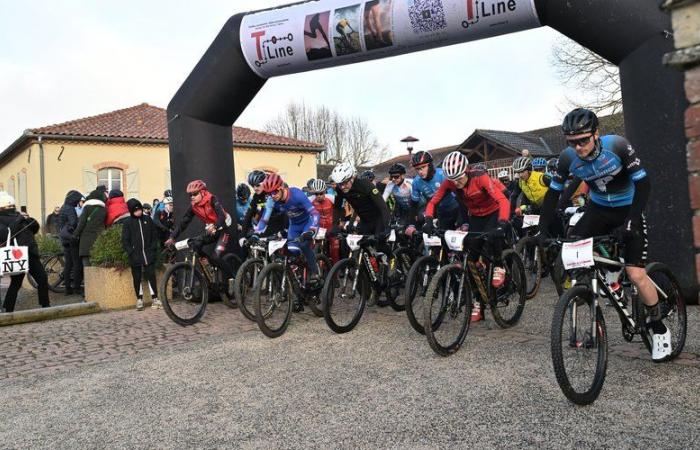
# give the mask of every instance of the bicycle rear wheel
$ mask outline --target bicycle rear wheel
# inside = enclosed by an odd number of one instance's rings
[[[313,292],[306,300],[306,303],[310,308],[313,314],[317,317],[323,317],[322,300],[321,293],[322,287]],[[330,259],[324,255],[318,254],[316,257],[319,270],[319,276],[320,280],[325,280],[332,266]]]
[[[64,277],[63,275],[65,263],[62,255],[54,255],[48,259],[44,265],[45,270],[48,278],[49,290],[55,293],[65,293]]]
[[[293,299],[293,293],[290,278],[285,276],[285,269],[283,265],[278,263],[270,263],[262,270],[256,283],[253,294],[256,316],[256,322],[263,333],[270,338],[280,337],[286,331],[291,318]]]
[[[520,239],[516,245],[515,250],[521,257],[524,265],[525,271],[527,291],[526,290],[527,299],[534,298],[537,294],[541,283],[543,268],[543,254],[542,250],[539,246],[536,238],[531,236]]]
[[[406,310],[405,297],[401,295],[401,290],[405,285],[408,274],[412,266],[411,255],[408,249],[401,249],[396,252],[393,258],[394,267],[390,272],[389,286],[386,291],[386,295],[390,305],[394,310],[400,312]]]
[[[584,285],[577,285],[567,291],[559,300],[553,316],[551,328],[551,355],[556,379],[565,396],[574,403],[580,405],[590,404],[597,399],[604,384],[607,366],[607,335],[604,318],[599,305],[593,312],[593,294],[589,287]],[[595,328],[595,339],[592,335]]]
[[[198,269],[193,269],[190,263],[181,262],[173,265],[165,272],[160,288],[160,292],[163,308],[169,318],[178,324],[184,326],[191,325],[198,322],[204,314],[208,300],[209,291],[207,283]]]
[[[498,288],[491,287],[489,290],[492,297],[491,304],[491,311],[495,322],[502,328],[508,328],[518,323],[524,310],[526,294],[525,269],[518,253],[511,250],[503,251],[502,258],[506,272],[506,277],[502,286]]]
[[[663,317],[662,321],[671,333],[671,341],[672,353],[662,361],[668,361],[677,357],[682,351],[686,340],[687,324],[686,305],[678,283],[669,267],[664,264],[655,262],[646,266],[647,274],[655,284],[659,298],[659,303]],[[641,333],[645,345],[651,353],[652,343],[646,332]]]
[[[321,294],[324,318],[330,329],[336,333],[347,333],[355,327],[361,318],[365,308],[367,300],[371,294],[371,286],[364,267],[358,267],[356,259],[345,258],[339,261],[333,266],[328,275]]]
[[[426,334],[423,325],[425,306],[425,298],[427,290],[431,280],[437,271],[438,262],[436,258],[428,255],[418,258],[411,268],[407,278],[405,292],[405,306],[408,320],[414,330],[421,334]]]
[[[472,307],[472,297],[468,278],[460,266],[452,264],[440,269],[429,285],[426,295],[426,307],[424,313],[424,321],[423,325],[428,342],[433,351],[441,356],[448,356],[457,352],[462,345],[468,332]]]
[[[234,282],[234,293],[241,313],[248,319],[252,321],[256,321],[252,294],[255,284],[264,265],[264,261],[259,258],[246,259],[239,269]]]

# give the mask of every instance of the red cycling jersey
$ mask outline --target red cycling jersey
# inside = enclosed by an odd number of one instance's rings
[[[427,205],[425,211],[425,216],[433,217],[435,208],[446,194],[450,192],[456,192],[458,200],[467,208],[470,216],[485,217],[499,210],[499,220],[506,221],[509,219],[510,211],[510,202],[504,195],[502,191],[493,181],[486,172],[471,172],[466,186],[459,190],[455,185],[453,181],[446,179],[443,181],[435,194]]]
[[[315,208],[318,212],[320,216],[319,226],[328,230],[332,229],[333,213],[333,209],[334,205],[332,201],[325,196],[322,201],[315,197],[312,203]]]

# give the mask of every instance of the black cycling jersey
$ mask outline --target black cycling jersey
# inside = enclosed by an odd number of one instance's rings
[[[244,232],[245,233],[253,229],[252,224],[253,217],[257,214],[262,214],[267,198],[267,194],[263,193],[257,194],[256,192],[251,199],[250,206],[247,211],[241,225]],[[277,210],[273,210],[267,225],[267,234],[274,234],[286,228],[287,221],[286,218],[286,214]]]
[[[379,233],[388,228],[391,217],[387,206],[378,188],[373,184],[366,180],[355,178],[351,188],[346,194],[338,187],[334,204],[334,224],[345,214],[342,207],[343,200],[347,200],[355,212],[365,224],[374,223],[375,233]]]

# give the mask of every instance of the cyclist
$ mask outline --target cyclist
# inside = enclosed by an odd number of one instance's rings
[[[405,179],[406,169],[404,165],[399,163],[395,163],[389,168],[388,172],[390,177],[390,181],[386,186],[383,193],[383,197],[384,201],[389,202],[390,196],[393,196],[395,204],[393,212],[394,217],[402,224],[406,224],[411,222],[411,209],[412,183]]]
[[[545,158],[541,157],[537,157],[533,159],[532,160],[532,166],[533,170],[540,173],[544,173],[547,167],[547,161]]]
[[[333,202],[326,196],[327,188],[325,181],[316,178],[309,188],[309,192],[313,195],[312,204],[318,212],[320,216],[319,223],[320,227],[330,230],[333,222]]]
[[[443,169],[434,167],[433,159],[429,152],[419,151],[412,155],[411,162],[412,167],[416,170],[417,176],[412,183],[411,200],[411,205],[413,209],[410,215],[410,225],[405,234],[412,235],[415,231],[416,220],[419,208],[424,209],[426,205],[435,194],[445,178]],[[460,209],[454,193],[450,193],[443,198],[438,206],[437,210],[438,226],[441,229],[452,229],[456,227],[460,218]]]
[[[528,212],[537,214],[539,211],[546,195],[548,188],[544,180],[544,173],[534,170],[532,157],[519,157],[513,163],[513,171],[517,174],[519,179],[514,191],[512,192],[510,197],[512,213],[519,217]],[[563,231],[560,226],[560,221],[552,221],[552,227],[551,234],[555,236],[560,236]],[[517,201],[520,196],[521,202],[520,206],[516,207]]]
[[[187,185],[186,191],[190,198],[191,204],[179,223],[175,227],[165,245],[172,246],[179,235],[186,230],[192,220],[196,216],[205,224],[206,237],[195,242],[194,250],[201,254],[206,255],[210,262],[223,271],[229,281],[234,277],[233,268],[221,258],[226,252],[230,240],[235,234],[232,228],[233,221],[231,217],[224,209],[216,197],[208,191],[206,184],[203,180],[194,180]]]
[[[264,171],[254,170],[248,176],[248,184],[253,187],[254,194],[251,199],[249,208],[246,213],[242,222],[242,231],[246,235],[253,231],[254,225],[263,213],[268,195],[263,190],[261,186],[267,175]],[[273,211],[268,220],[266,230],[263,236],[268,236],[276,234],[284,230],[286,225],[286,218],[285,214],[279,211]]]
[[[237,220],[240,226],[250,205],[250,199],[251,191],[247,184],[241,182],[236,189],[236,204]]]
[[[449,192],[456,192],[457,198],[469,212],[469,232],[493,232],[496,238],[493,242],[493,253],[496,258],[500,258],[502,247],[502,242],[507,228],[510,211],[510,204],[508,200],[487,173],[482,170],[474,171],[468,171],[468,158],[457,150],[447,155],[441,166],[447,179],[443,181],[435,194],[426,206],[424,232],[429,234],[433,232],[433,218],[436,207]],[[505,280],[505,269],[501,267],[495,267],[492,282],[495,287],[501,287]],[[472,320],[477,321],[482,319],[481,311],[475,306],[472,315]],[[472,252],[470,258],[478,259],[478,252]]]
[[[636,287],[647,309],[649,320],[649,326],[653,333],[652,360],[659,361],[672,353],[670,332],[662,322],[663,314],[658,304],[658,295],[654,285],[647,275],[645,268],[648,244],[645,218],[643,212],[649,197],[651,184],[638,156],[632,146],[624,137],[615,135],[600,136],[598,119],[594,112],[579,107],[566,115],[561,127],[569,145],[560,155],[557,171],[543,204],[540,228],[542,235],[546,237],[547,225],[552,218],[557,201],[569,174],[586,181],[590,189],[590,202],[583,216],[574,228],[574,234],[583,238],[607,234],[622,226],[625,247],[624,254],[627,274]]]
[[[384,241],[389,233],[388,229],[391,217],[387,205],[376,186],[367,180],[356,177],[356,171],[353,165],[349,163],[341,163],[334,168],[331,174],[331,178],[337,185],[336,199],[334,203],[334,216],[333,223],[337,224],[345,214],[342,206],[343,200],[347,201],[360,219],[357,230],[359,234],[367,235],[374,234],[380,243]]]
[[[307,268],[310,274],[308,281],[310,286],[318,287],[320,281],[318,271],[315,254],[309,241],[313,239],[319,224],[319,214],[305,194],[298,188],[285,186],[282,179],[277,173],[268,174],[260,186],[268,195],[264,213],[256,226],[256,233],[263,233],[267,226],[268,221],[274,211],[284,211],[289,219],[289,224],[287,237],[290,241],[301,237],[301,242],[289,242],[287,248],[293,253],[301,252],[306,260]],[[299,298],[295,304],[295,312],[303,311],[303,306]]]

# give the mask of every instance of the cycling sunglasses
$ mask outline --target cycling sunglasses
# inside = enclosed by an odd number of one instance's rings
[[[189,195],[191,198],[195,197],[201,193],[198,191],[199,192],[189,193]]]
[[[390,178],[393,179],[398,179],[402,176],[400,174],[396,174],[394,175],[390,175]]]
[[[593,136],[594,135],[590,135],[588,136],[583,138],[575,139],[568,139],[567,137],[567,141],[570,146],[574,148],[578,146],[584,146],[588,144]]]

